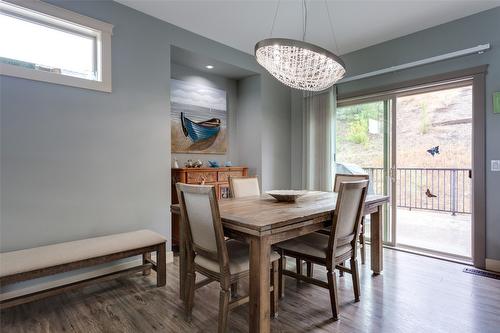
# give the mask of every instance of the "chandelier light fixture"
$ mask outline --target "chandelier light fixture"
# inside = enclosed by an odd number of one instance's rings
[[[307,27],[307,5],[305,0],[303,0],[303,35],[302,41],[298,40],[282,38],[271,38],[260,41],[255,45],[255,56],[258,63],[265,68],[268,72],[285,85],[296,89],[310,91],[322,91],[332,86],[344,76],[346,71],[343,61],[335,54],[319,46],[305,42],[306,31]],[[334,43],[336,44],[335,37],[327,4],[325,0],[325,4],[327,12]],[[271,31],[271,37],[273,31],[276,18],[279,7],[280,1],[278,1]]]

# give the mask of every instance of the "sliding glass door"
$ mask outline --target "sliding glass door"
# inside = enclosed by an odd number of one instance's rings
[[[422,91],[418,90],[396,97],[395,137],[397,144],[394,150],[396,187],[394,194],[397,203],[396,238],[396,246],[465,259],[472,259],[472,228],[471,217],[472,181],[470,177],[472,170],[472,85],[467,81],[459,84],[438,86]]]
[[[439,255],[468,260],[472,258],[472,145],[472,82],[465,79],[398,91],[375,97],[362,97],[350,100],[339,101],[336,116],[336,146],[335,159],[337,173],[370,174],[370,193],[388,195],[392,198],[384,213],[384,241],[387,245]],[[366,230],[369,239],[369,226]]]
[[[353,104],[339,104],[336,114],[335,123],[335,151],[336,173],[353,174],[368,173],[370,177],[370,184],[369,193],[387,195],[391,192],[388,180],[390,161],[390,118],[391,100],[376,100],[363,103]],[[392,242],[392,227],[390,221],[390,207],[387,207],[384,216],[385,229],[384,242]],[[366,236],[370,238],[369,217],[366,218],[365,225]]]

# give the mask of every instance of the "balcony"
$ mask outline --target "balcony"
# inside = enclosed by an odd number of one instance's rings
[[[471,169],[439,168],[397,168],[396,173],[396,191],[393,195],[396,201],[397,208],[396,215],[396,241],[397,245],[432,251],[467,258],[471,258],[471,199],[472,194]],[[386,186],[384,179],[384,168],[364,168],[368,173],[375,193],[383,193]]]

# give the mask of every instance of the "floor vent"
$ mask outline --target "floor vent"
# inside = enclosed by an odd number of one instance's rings
[[[472,274],[485,277],[491,278],[495,279],[500,280],[500,274],[496,274],[491,272],[484,271],[479,269],[471,268],[465,268],[462,270],[466,273]]]

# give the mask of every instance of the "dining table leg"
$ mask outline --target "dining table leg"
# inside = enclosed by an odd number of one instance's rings
[[[249,296],[249,333],[266,333],[270,332],[270,249],[270,241],[265,235],[264,237],[253,237],[250,239]]]
[[[370,249],[371,255],[370,259],[371,263],[371,267],[373,274],[377,275],[381,273],[383,269],[383,251],[382,253],[383,238],[382,205],[378,205],[377,210],[370,215],[370,227],[371,235],[370,233],[371,240],[371,244]]]

